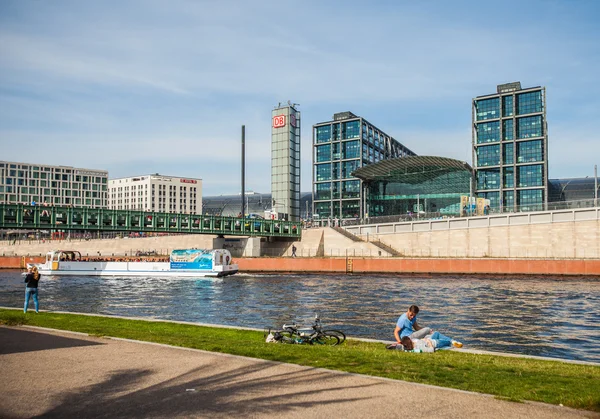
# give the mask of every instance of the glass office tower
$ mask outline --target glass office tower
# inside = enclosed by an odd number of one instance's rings
[[[271,147],[272,157],[271,162],[272,166],[271,173],[272,211],[278,214],[278,218],[292,221],[300,219],[300,142],[301,136],[300,113],[296,108],[297,104],[288,103],[285,107],[280,104],[272,112],[272,142]]]
[[[548,201],[548,141],[546,115],[546,96],[544,87],[538,87],[522,89],[520,82],[497,85],[497,93],[473,98],[472,111],[472,132],[473,166],[475,173],[475,191],[477,196],[489,199],[491,207],[503,211],[531,211],[545,209]]]
[[[334,114],[332,121],[315,124],[313,128],[313,217],[323,219],[334,219],[363,218],[367,215],[362,181],[358,178],[351,175],[355,170],[368,164],[399,157],[412,156],[416,154],[363,118],[355,115],[350,112],[343,112]]]

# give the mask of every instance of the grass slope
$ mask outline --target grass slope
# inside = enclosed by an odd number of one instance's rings
[[[495,395],[500,398],[515,401],[530,400],[595,411],[600,411],[600,367],[539,360],[464,353],[452,351],[442,351],[431,354],[417,354],[386,350],[383,344],[350,340],[340,346],[332,347],[293,345],[266,344],[262,332],[158,322],[46,312],[39,314],[0,309],[0,325],[29,325],[81,332],[97,336],[119,337],[244,356],[421,383]]]

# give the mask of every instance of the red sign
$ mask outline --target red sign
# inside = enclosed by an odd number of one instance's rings
[[[285,126],[286,124],[285,115],[278,115],[273,117],[273,128],[280,128]]]
[[[191,183],[196,184],[197,182],[196,180],[188,179],[180,179],[180,182],[183,183]]]
[[[296,118],[294,114],[290,114],[290,125],[294,127],[296,127]]]

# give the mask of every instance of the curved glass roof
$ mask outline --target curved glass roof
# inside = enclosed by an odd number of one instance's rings
[[[468,163],[461,161],[449,158],[433,156],[411,156],[385,160],[377,163],[367,165],[354,171],[352,175],[364,181],[400,181],[406,183],[417,184],[432,180],[446,174],[453,172],[459,172],[463,171],[472,173],[472,168]]]

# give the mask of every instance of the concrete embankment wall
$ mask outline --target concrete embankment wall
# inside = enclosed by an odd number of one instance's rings
[[[534,225],[506,226],[425,232],[414,232],[374,236],[384,243],[396,249],[405,256],[420,257],[489,257],[512,258],[600,258],[600,220],[560,223]]]
[[[441,220],[428,220],[409,223],[394,223],[369,226],[351,226],[346,229],[364,240],[378,240],[395,249],[400,255],[409,257],[476,258],[587,259],[600,259],[600,209],[595,208],[540,213],[503,214],[486,217],[461,218]]]

